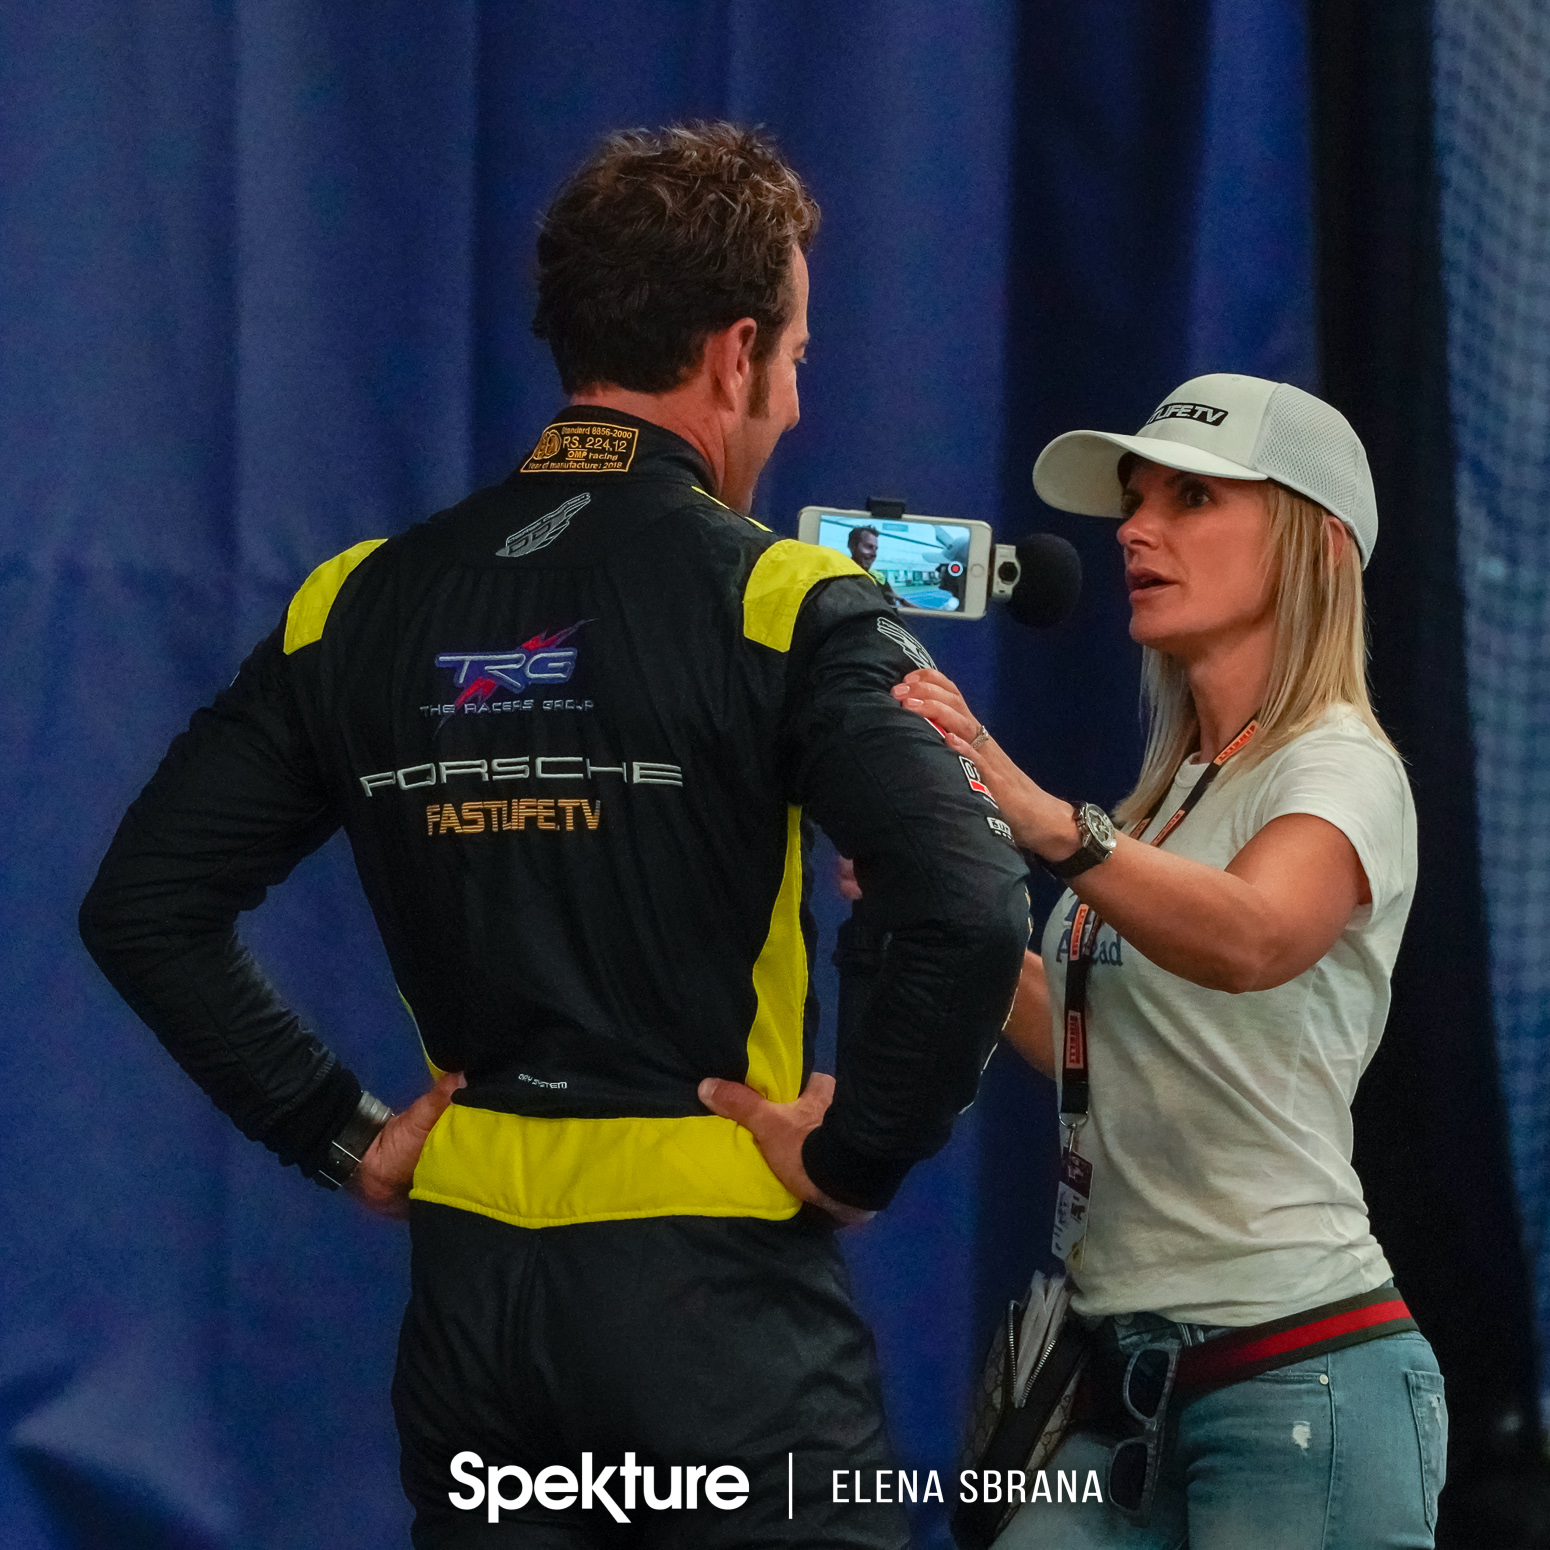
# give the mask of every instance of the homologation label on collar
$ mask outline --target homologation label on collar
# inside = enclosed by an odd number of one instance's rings
[[[637,428],[598,422],[562,422],[548,427],[521,469],[521,473],[595,474],[628,471],[635,454],[639,433]]]

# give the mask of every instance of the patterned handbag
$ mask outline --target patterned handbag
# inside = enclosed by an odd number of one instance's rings
[[[986,1471],[1037,1471],[1054,1453],[1069,1427],[1078,1386],[1089,1354],[1089,1333],[1079,1318],[1068,1316],[1072,1290],[1063,1274],[1051,1278],[1037,1271],[1023,1301],[1011,1301],[993,1336],[977,1389],[961,1469],[977,1471],[981,1481]],[[959,1502],[950,1521],[953,1537],[962,1550],[986,1550],[1021,1504],[1005,1500],[986,1503],[980,1490],[975,1502]]]

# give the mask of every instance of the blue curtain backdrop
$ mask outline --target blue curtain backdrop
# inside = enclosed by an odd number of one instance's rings
[[[1457,460],[1455,486],[1480,815],[1482,866],[1490,928],[1492,995],[1526,1252],[1535,1275],[1541,1348],[1550,1334],[1550,1073],[1543,1055],[1550,1035],[1550,659],[1550,605],[1545,548],[1550,491],[1550,187],[1543,173],[1550,154],[1550,101],[1545,92],[1545,62],[1550,56],[1550,15],[1527,0],[1481,9],[1452,0],[1436,0],[1435,81],[1443,266],[1447,293],[1451,401]],[[1540,1404],[1550,1417],[1550,1390]]]
[[[1081,545],[1090,581],[1074,620],[1038,641],[1005,622],[933,626],[927,643],[1017,754],[1060,793],[1111,801],[1128,785],[1137,752],[1135,674],[1111,529],[1035,510],[1027,470],[1043,440],[1078,423],[1133,428],[1167,389],[1197,370],[1236,369],[1316,385],[1304,18],[1297,0],[1162,9],[1138,0],[962,6],[553,3],[78,0],[0,10],[0,520],[3,524],[5,862],[0,1251],[0,1538],[10,1550],[71,1546],[377,1547],[406,1539],[386,1389],[406,1280],[403,1236],[279,1169],[216,1114],[101,982],[75,942],[74,912],[118,818],[192,708],[216,692],[316,562],[362,538],[386,534],[506,473],[559,401],[551,363],[528,332],[533,223],[557,181],[604,129],[724,115],[769,124],[823,201],[802,424],[783,443],[758,495],[761,516],[790,533],[800,504],[902,493],[917,511],[991,519],[1002,539],[1052,525]],[[1042,1255],[1052,1143],[1048,1090],[1001,1055],[948,1151],[915,1174],[890,1213],[848,1239],[860,1300],[875,1325],[901,1462],[948,1472],[985,1317]],[[332,843],[250,918],[246,936],[277,981],[378,1093],[403,1103],[425,1078],[344,849]],[[941,1512],[922,1514],[921,1542],[946,1543]]]

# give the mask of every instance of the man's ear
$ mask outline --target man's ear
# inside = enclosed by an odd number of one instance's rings
[[[707,336],[703,359],[718,406],[736,410],[746,403],[754,369],[753,350],[759,325],[752,318],[743,318],[727,328]]]

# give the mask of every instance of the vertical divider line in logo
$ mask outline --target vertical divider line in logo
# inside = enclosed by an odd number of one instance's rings
[[[788,1522],[794,1519],[794,1454],[788,1451]]]

